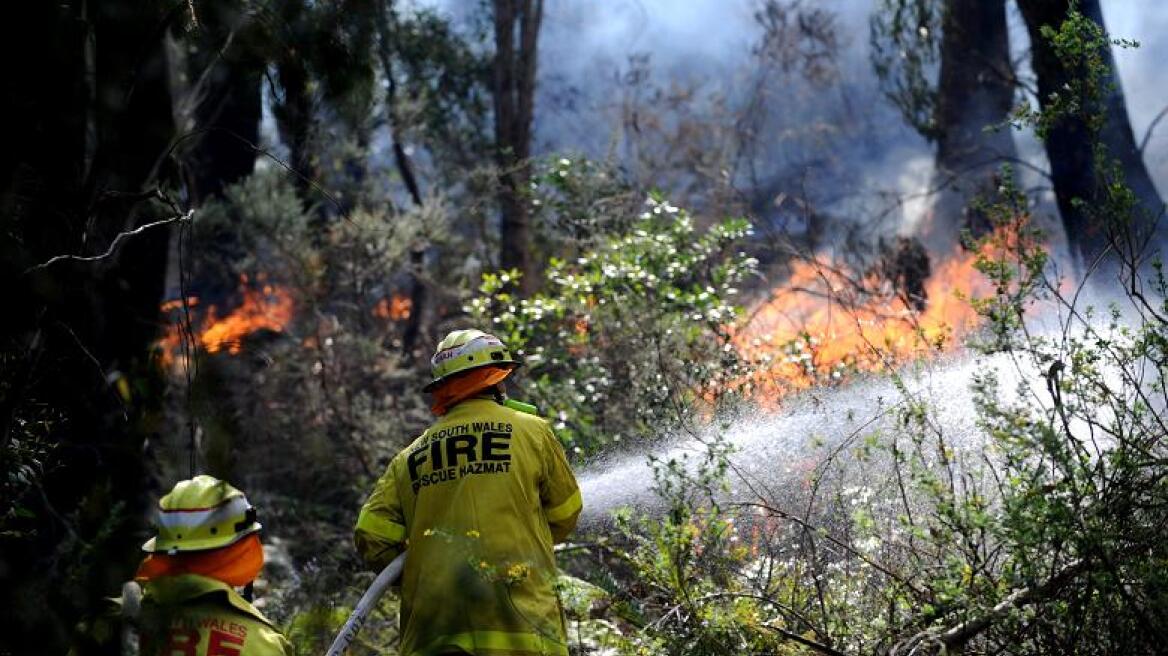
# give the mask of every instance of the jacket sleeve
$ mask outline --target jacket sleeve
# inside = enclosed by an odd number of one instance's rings
[[[368,564],[376,568],[384,567],[403,550],[406,537],[406,529],[404,515],[395,478],[395,473],[399,458],[395,458],[387,468],[386,472],[377,482],[371,495],[362,507],[355,527],[354,540],[357,551]]]
[[[545,427],[543,479],[540,484],[540,493],[541,503],[555,543],[563,542],[575,527],[582,508],[582,497],[576,480],[567,460],[562,446],[549,427]]]

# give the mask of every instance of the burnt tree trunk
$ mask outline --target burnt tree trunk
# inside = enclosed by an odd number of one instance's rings
[[[1089,127],[1081,116],[1068,116],[1054,125],[1045,141],[1057,203],[1072,251],[1080,255],[1085,265],[1090,266],[1107,252],[1109,244],[1119,248],[1118,256],[1126,260],[1135,256],[1145,238],[1151,238],[1153,249],[1164,245],[1165,227],[1161,219],[1158,229],[1152,223],[1162,215],[1164,203],[1147,170],[1134,137],[1110,47],[1103,54],[1107,74],[1102,82],[1110,87],[1102,101],[1103,106],[1086,110],[1104,112],[1105,121],[1098,136],[1109,156],[1117,161],[1127,184],[1135,194],[1138,206],[1132,232],[1133,240],[1124,239],[1123,226],[1101,225],[1076,203],[1076,199],[1092,205],[1100,196],[1099,163],[1095,159]],[[1072,79],[1086,75],[1087,71],[1077,70],[1059,57],[1050,43],[1040,32],[1044,25],[1056,29],[1066,18],[1073,3],[1069,0],[1018,0],[1030,36],[1033,68],[1038,79],[1039,102],[1046,108],[1053,94],[1064,93]],[[1076,4],[1083,15],[1103,27],[1103,17],[1098,0],[1082,0]]]
[[[500,266],[505,269],[517,269],[523,274],[521,288],[529,293],[536,288],[531,250],[532,246],[530,215],[527,199],[531,176],[530,157],[537,57],[537,42],[542,16],[542,0],[494,0],[494,23],[496,44],[493,88],[496,150],[496,165],[499,170],[499,200],[501,212]]]
[[[1016,157],[1015,146],[1009,129],[989,129],[1005,122],[1011,112],[1014,89],[1012,68],[1010,64],[1005,0],[947,0],[942,24],[941,65],[935,117],[937,132],[936,170],[933,187],[938,191],[932,207],[932,214],[920,233],[932,257],[946,257],[958,243],[963,230],[983,235],[992,226],[975,208],[976,199],[991,200],[998,186],[1000,166]]]

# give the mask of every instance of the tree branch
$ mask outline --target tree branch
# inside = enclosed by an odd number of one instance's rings
[[[1050,595],[1081,574],[1087,569],[1088,561],[1077,559],[1053,575],[1044,583],[1034,586],[1020,588],[1009,594],[1000,602],[981,615],[944,630],[936,627],[924,630],[894,645],[888,652],[889,656],[918,653],[919,648],[931,645],[940,647],[940,653],[958,653],[964,645],[1005,617],[1013,610],[1049,599]]]
[[[119,233],[113,240],[106,251],[98,255],[88,256],[69,254],[57,255],[44,262],[27,268],[22,275],[26,275],[32,272],[45,269],[58,262],[65,261],[90,262],[99,261],[111,257],[115,252],[123,240],[142,233],[153,228],[171,224],[191,221],[193,214],[193,209],[184,214],[174,216],[142,225],[135,229]]]
[[[760,625],[775,632],[787,639],[802,645],[816,652],[833,656],[846,656],[846,654],[833,648],[811,640],[798,634],[770,624],[765,623]]]
[[[1143,155],[1155,129],[1161,121],[1168,113],[1168,106],[1165,106],[1152,120],[1147,128],[1138,148],[1138,152]]]

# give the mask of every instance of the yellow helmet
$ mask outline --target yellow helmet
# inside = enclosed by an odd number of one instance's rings
[[[451,332],[439,343],[431,360],[431,371],[434,379],[424,387],[424,391],[429,391],[446,380],[470,370],[485,366],[504,366],[519,367],[522,363],[513,357],[501,340],[494,336],[476,329],[466,329]]]
[[[256,511],[241,491],[227,483],[209,475],[200,475],[189,480],[179,481],[170,493],[160,499],[157,521],[158,534],[143,545],[143,550],[149,552],[165,552],[169,554],[215,549],[228,546],[263,528],[256,520]]]

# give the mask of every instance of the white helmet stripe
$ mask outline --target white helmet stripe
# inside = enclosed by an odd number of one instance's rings
[[[493,347],[503,346],[502,342],[494,336],[487,335],[477,337],[466,343],[460,346],[442,351],[434,355],[431,361],[432,367],[440,363],[447,360],[483,351]]]
[[[202,526],[218,524],[228,521],[232,517],[244,517],[250,505],[244,496],[236,496],[213,508],[203,509],[188,509],[160,510],[158,517],[158,524],[168,529],[196,529]]]

